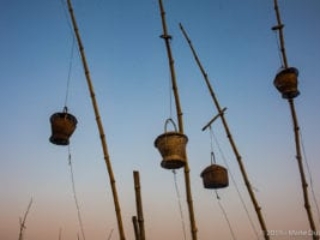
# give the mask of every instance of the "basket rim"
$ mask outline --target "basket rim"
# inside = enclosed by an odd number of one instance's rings
[[[210,165],[203,170],[200,175],[202,177],[207,173],[211,172],[213,169],[221,169],[227,172],[227,168],[224,167],[220,165],[216,164],[212,164]]]
[[[76,124],[78,123],[77,118],[73,115],[69,113],[65,112],[57,112],[53,114],[52,114],[50,118],[51,123],[52,122],[57,118],[65,118],[72,121],[72,123],[73,121],[75,125]]]
[[[188,137],[184,134],[179,132],[173,131],[168,131],[170,132],[166,132],[161,134],[155,139],[154,144],[156,147],[157,145],[157,143],[159,140],[160,139],[166,136],[166,137],[170,136],[174,136],[174,135],[182,137],[187,140],[185,141],[188,142]]]
[[[276,78],[281,75],[289,73],[294,73],[297,77],[299,74],[299,70],[297,68],[293,67],[289,67],[287,68],[283,68],[280,70],[279,71],[276,75]]]

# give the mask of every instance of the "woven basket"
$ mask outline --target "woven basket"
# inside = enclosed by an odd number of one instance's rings
[[[282,97],[286,99],[289,99],[294,98],[299,95],[299,92],[297,88],[298,86],[298,71],[296,68],[290,67],[292,68],[287,68],[279,72],[276,76],[273,83],[279,92],[282,93]]]
[[[203,182],[204,188],[213,189],[223,188],[228,186],[229,185],[227,169],[221,166],[216,164],[213,164],[209,166],[202,171],[201,176],[203,178]]]
[[[68,145],[69,143],[69,139],[73,133],[76,127],[77,123],[77,119],[71,114],[67,113],[66,109],[64,112],[58,112],[51,115],[50,119],[52,134],[50,138],[49,139],[51,143],[58,145]]]
[[[172,120],[173,119],[169,119],[166,121],[165,128],[165,133],[162,134],[157,137],[154,143],[155,147],[158,148],[159,151],[163,159],[161,163],[161,166],[166,169],[177,169],[185,166],[186,161],[186,145],[188,140],[187,136],[183,134],[176,131],[176,126]],[[173,131],[167,132],[167,126],[170,121],[174,125],[175,131]]]

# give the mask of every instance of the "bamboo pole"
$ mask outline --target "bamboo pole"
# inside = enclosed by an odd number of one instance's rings
[[[295,140],[296,153],[296,157],[300,174],[301,181],[302,185],[303,194],[304,202],[304,206],[307,213],[307,215],[310,227],[312,232],[313,240],[318,240],[319,238],[319,234],[316,229],[311,209],[310,202],[309,204],[308,189],[307,191],[308,186],[304,172],[302,159],[299,132],[299,128],[298,121],[296,113],[293,99],[288,99],[289,104],[291,112],[293,124]]]
[[[276,30],[280,31],[279,32],[280,47],[280,51],[281,49],[283,63],[286,68],[288,67],[288,63],[285,50],[284,38],[283,31],[284,26],[281,22],[279,7],[278,8],[277,0],[274,0],[274,7],[276,14],[276,16],[278,24],[271,29]]]
[[[165,40],[165,42],[166,48],[169,61],[170,73],[171,74],[172,88],[174,94],[176,110],[178,122],[179,131],[182,133],[184,132],[183,125],[183,120],[182,116],[183,114],[181,108],[180,100],[176,79],[174,65],[174,61],[170,45],[170,40],[173,38],[169,35],[168,35],[165,17],[165,13],[164,8],[162,2],[162,0],[159,0],[159,4],[161,13],[163,30],[163,35],[160,36]]]
[[[161,15],[163,31],[163,35],[160,37],[164,39],[168,57],[169,61],[169,65],[171,77],[172,85],[175,101],[176,111],[178,122],[179,132],[182,133],[184,132],[182,115],[183,115],[181,108],[179,97],[178,87],[177,86],[174,65],[174,61],[171,50],[170,45],[171,36],[167,34],[167,29],[165,17],[165,13],[163,5],[162,0],[159,0],[159,4]],[[188,207],[191,234],[192,236],[192,240],[197,240],[197,230],[193,204],[191,187],[190,180],[190,170],[187,158],[186,156],[186,162],[184,168],[184,174],[186,191],[186,195]]]
[[[145,231],[144,222],[143,211],[141,194],[140,179],[139,173],[138,171],[134,171],[133,173],[134,179],[135,192],[136,200],[137,216],[138,220],[137,218],[139,229],[139,240],[145,240]]]
[[[305,210],[306,210],[309,223],[312,233],[313,240],[319,240],[319,235],[316,228],[313,217],[309,200],[308,191],[308,183],[307,183],[304,171],[301,151],[301,147],[299,130],[300,130],[297,116],[295,108],[294,99],[289,97],[288,101],[292,118],[294,134],[295,141],[296,155],[302,186],[304,205]],[[287,59],[286,54],[284,43],[283,28],[284,26],[281,21],[279,8],[278,5],[277,0],[274,0],[274,8],[276,13],[277,21],[278,25],[272,28],[273,30],[277,30],[279,34],[280,43],[280,47],[282,55],[283,64],[285,69],[289,67]]]
[[[134,232],[135,240],[140,240],[139,228],[138,223],[137,216],[132,216],[132,221],[134,229]]]
[[[250,197],[257,215],[260,225],[262,231],[266,240],[269,240],[269,236],[263,216],[261,212],[261,207],[260,207],[253,191],[247,174],[243,163],[242,158],[238,151],[237,147],[228,126],[226,119],[224,115],[224,109],[221,108],[217,98],[210,83],[208,76],[203,67],[200,61],[186,32],[180,23],[180,27],[190,47],[194,57],[198,65],[203,76],[211,96],[219,114],[221,118],[225,131],[237,160],[239,167]]]
[[[212,123],[217,119],[220,117],[221,117],[221,113],[224,113],[226,110],[226,108],[223,108],[220,113],[219,113],[210,120],[202,129],[202,131],[204,131],[209,127],[211,127]]]
[[[125,240],[125,236],[123,226],[119,201],[116,187],[116,183],[111,163],[108,151],[106,138],[105,135],[98,107],[92,82],[91,80],[89,68],[86,59],[83,45],[81,39],[79,31],[72,7],[71,0],[67,0],[68,7],[74,31],[77,41],[84,69],[84,71],[87,82],[94,112],[96,119],[98,129],[100,136],[104,158],[109,177],[111,187],[112,191],[116,214],[119,234],[120,240]]]

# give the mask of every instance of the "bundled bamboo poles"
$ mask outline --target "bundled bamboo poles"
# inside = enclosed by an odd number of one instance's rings
[[[292,118],[294,134],[295,142],[296,153],[296,157],[300,174],[301,181],[304,201],[304,207],[306,211],[311,231],[312,231],[313,240],[319,239],[319,235],[315,226],[308,195],[308,183],[307,183],[304,171],[302,159],[300,137],[299,130],[300,130],[297,116],[295,108],[294,99],[300,93],[296,88],[293,95],[288,95],[283,94],[284,98],[288,99],[290,109]],[[283,29],[284,26],[281,21],[279,8],[277,0],[274,0],[274,7],[276,15],[278,25],[275,26],[271,29],[279,32],[280,49],[282,54],[282,59],[284,71],[290,70],[294,68],[289,68],[288,62],[287,60],[284,42]],[[297,85],[297,79],[295,79],[295,85]],[[296,78],[298,74],[298,72],[296,69]],[[287,80],[291,82],[291,79],[288,78]],[[275,81],[278,78],[276,77]],[[278,87],[279,92],[280,91]]]
[[[67,0],[68,7],[72,23],[73,28],[77,41],[84,69],[86,79],[89,90],[93,108],[96,119],[97,125],[99,132],[103,151],[105,163],[107,168],[108,173],[114,201],[116,215],[120,240],[125,240],[125,236],[123,226],[119,201],[116,187],[116,183],[111,163],[108,151],[106,138],[105,136],[103,127],[98,107],[92,82],[91,80],[89,68],[86,59],[83,45],[81,39],[79,31],[72,7],[71,0]]]
[[[198,65],[203,76],[211,96],[219,114],[211,120],[203,129],[203,130],[207,127],[220,115],[225,131],[235,155],[247,189],[257,215],[263,233],[266,240],[270,240],[268,233],[266,225],[263,216],[261,212],[261,208],[259,205],[254,193],[244,166],[241,155],[240,155],[236,145],[229,128],[226,119],[224,115],[225,108],[223,109],[221,108],[217,98],[214,92],[207,75],[200,61],[186,32],[180,23],[180,27],[190,47],[194,57]]]
[[[163,31],[163,35],[161,35],[165,42],[169,63],[170,72],[171,76],[172,86],[173,91],[175,100],[176,112],[177,115],[179,132],[183,134],[184,130],[183,127],[183,123],[182,112],[179,98],[179,94],[176,79],[174,66],[174,62],[171,50],[170,43],[171,37],[172,36],[168,35],[165,16],[165,13],[163,5],[162,0],[159,0],[159,4],[162,22]],[[186,191],[186,195],[188,207],[192,240],[197,240],[197,230],[194,212],[192,196],[190,180],[190,170],[187,158],[184,168],[184,174]]]

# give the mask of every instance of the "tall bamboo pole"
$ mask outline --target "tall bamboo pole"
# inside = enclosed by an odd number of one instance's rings
[[[163,31],[163,35],[161,35],[165,42],[168,57],[169,61],[169,66],[171,75],[172,87],[174,95],[175,101],[176,111],[178,122],[179,130],[180,134],[184,132],[182,115],[183,115],[181,108],[178,89],[175,75],[174,62],[171,50],[170,43],[171,37],[172,36],[168,35],[165,17],[165,13],[163,5],[162,0],[159,0],[159,4],[161,15]],[[192,236],[192,240],[197,240],[197,230],[193,204],[191,187],[190,180],[190,170],[187,158],[186,156],[186,162],[184,168],[184,174],[186,191],[186,195],[188,207],[191,234]]]
[[[304,201],[304,207],[307,213],[309,223],[312,233],[313,240],[319,240],[319,234],[316,229],[312,213],[308,195],[308,183],[307,183],[304,171],[301,150],[300,136],[299,132],[300,128],[299,127],[298,120],[295,108],[294,99],[290,97],[288,100],[289,105],[292,118],[294,134],[295,141],[296,155],[301,181]],[[285,69],[289,68],[288,62],[287,60],[284,42],[283,29],[284,26],[281,21],[279,8],[277,0],[274,0],[274,7],[276,14],[277,21],[278,25],[271,28],[278,31],[279,35],[280,43],[280,47],[282,55],[283,64]]]
[[[303,194],[304,202],[304,206],[307,213],[307,215],[310,227],[312,232],[313,240],[318,240],[319,238],[319,234],[316,229],[312,213],[308,195],[308,184],[305,177],[302,159],[301,150],[300,138],[298,121],[295,109],[294,100],[292,99],[288,99],[289,104],[291,112],[293,124],[295,140],[296,153],[296,157],[300,174],[301,181],[302,185]]]
[[[86,59],[84,49],[77,24],[74,14],[73,8],[71,2],[71,0],[67,0],[68,7],[73,27],[74,31],[77,41],[82,61],[85,75],[87,82],[94,112],[96,119],[98,129],[100,136],[104,158],[109,177],[111,187],[114,201],[116,215],[117,219],[119,235],[121,240],[125,240],[125,236],[123,226],[119,201],[116,187],[116,183],[108,151],[106,138],[105,135],[98,107],[92,82],[91,80],[89,68]]]
[[[224,115],[224,109],[221,108],[217,98],[210,83],[208,76],[203,67],[200,61],[186,32],[180,23],[180,27],[190,47],[194,57],[198,65],[203,76],[211,96],[216,107],[219,115],[221,118],[225,131],[235,155],[247,189],[255,210],[263,233],[266,240],[270,240],[268,233],[265,222],[263,216],[261,212],[261,207],[260,207],[253,191],[247,174],[242,159],[241,155],[239,153],[227,123],[226,119]]]
[[[144,220],[142,203],[141,192],[140,180],[140,176],[138,171],[134,171],[133,173],[134,179],[135,193],[136,199],[137,217],[139,229],[139,240],[145,240],[145,233]]]

